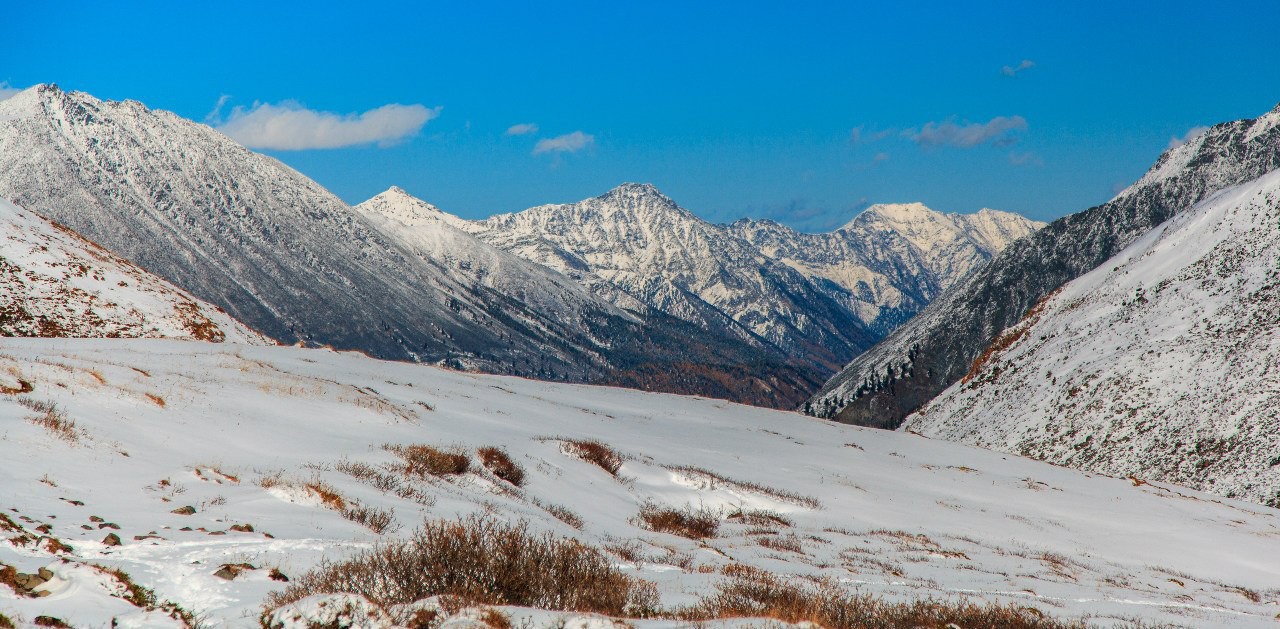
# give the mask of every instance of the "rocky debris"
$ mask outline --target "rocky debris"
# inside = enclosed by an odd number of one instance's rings
[[[102,544],[109,546],[120,546],[122,543],[121,539],[118,535],[114,533],[110,533],[103,539]]]
[[[194,506],[187,505],[182,507],[177,508],[171,511],[171,513],[179,515],[193,515],[197,512]]]
[[[233,580],[243,572],[248,571],[256,570],[256,567],[251,564],[245,563],[231,563],[224,564],[212,575],[229,581]]]

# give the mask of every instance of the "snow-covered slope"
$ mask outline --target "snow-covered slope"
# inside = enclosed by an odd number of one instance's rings
[[[513,307],[511,300],[470,293],[470,276],[445,265],[429,264],[370,225],[366,219],[316,183],[271,158],[250,151],[208,127],[132,102],[103,102],[86,94],[41,84],[0,102],[0,195],[66,225],[134,263],[227,310],[239,320],[276,339],[358,349],[380,357],[429,361],[507,373],[540,374],[580,380],[600,373],[595,339],[559,334],[537,316]]]
[[[801,233],[771,221],[741,220],[730,225],[731,232],[757,246],[765,254],[795,268],[850,309],[879,336],[886,335],[925,306],[943,290],[1011,243],[1045,225],[1012,213],[984,209],[972,215],[938,213],[919,203],[873,205],[835,232],[815,234]]]
[[[906,433],[871,430],[710,400],[462,373],[323,350],[146,340],[10,339],[0,344],[0,383],[12,388],[20,377],[33,389],[22,396],[0,395],[2,511],[6,515],[0,561],[24,574],[50,571],[31,599],[0,585],[0,611],[21,623],[44,613],[83,626],[166,626],[163,611],[146,612],[115,596],[124,586],[91,564],[122,570],[158,596],[204,616],[205,626],[254,627],[263,595],[287,586],[271,575],[296,578],[322,559],[339,560],[382,539],[406,535],[423,520],[479,513],[612,549],[622,570],[656,583],[663,607],[677,607],[712,591],[730,564],[746,564],[791,577],[824,576],[851,590],[896,599],[969,597],[1032,606],[1058,618],[1087,614],[1103,625],[1122,617],[1206,627],[1271,627],[1280,597],[1280,523],[1274,510],[1156,483],[1138,484]],[[465,475],[406,476],[390,446],[425,444],[471,453],[481,446],[502,446],[527,473],[523,488],[512,487],[475,464]],[[702,542],[643,529],[635,517],[645,503],[706,509],[719,520],[719,532]],[[565,440],[599,439],[625,456],[617,477],[576,457]],[[345,516],[360,519],[359,512],[392,516],[381,536]],[[752,523],[732,513],[770,510]],[[639,627],[670,626],[674,621],[634,620]],[[507,608],[517,626],[531,611]],[[110,533],[122,540],[118,547],[102,543]]]
[[[1279,107],[1260,118],[1219,124],[1185,144],[1165,152],[1146,176],[1108,203],[1059,219],[1027,238],[1016,241],[986,265],[981,266],[934,300],[920,314],[848,365],[807,402],[804,409],[813,414],[866,425],[895,427],[909,414],[966,374],[975,359],[1002,331],[1018,322],[1031,307],[1063,284],[1107,263],[1108,259],[1158,225],[1225,187],[1248,182],[1280,167],[1280,111]]]
[[[0,336],[79,337],[127,338],[156,337],[263,344],[268,341],[213,306],[200,301],[61,226],[0,199]]]
[[[1247,184],[1224,190],[1148,234],[1097,269],[1064,286],[1017,325],[1003,333],[966,379],[950,388],[904,423],[904,429],[1023,454],[1092,471],[1168,481],[1280,507],[1280,264],[1280,170]]]

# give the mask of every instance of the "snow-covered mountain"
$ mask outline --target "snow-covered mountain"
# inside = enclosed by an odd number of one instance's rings
[[[740,221],[726,227],[701,220],[648,184],[625,184],[601,196],[573,204],[547,205],[463,225],[491,244],[564,273],[621,307],[639,311],[656,311],[746,340],[760,339],[792,355],[833,369],[912,315],[940,290],[1014,239],[1035,229],[1036,224],[1011,214],[988,211],[973,216],[943,215],[918,204],[876,206],[831,234],[803,234],[770,221]]]
[[[789,358],[779,350],[754,337],[712,333],[639,304],[629,310],[599,296],[563,274],[487,244],[457,227],[474,228],[472,224],[394,187],[354,208],[390,241],[421,258],[424,264],[437,267],[460,283],[462,298],[507,304],[508,310],[548,331],[548,344],[556,338],[591,340],[595,360],[602,366],[590,381],[668,392],[703,394],[766,406],[786,407],[807,395],[823,376],[821,371]],[[546,378],[554,373],[539,372],[532,374]]]
[[[984,209],[974,214],[941,214],[919,203],[903,204],[879,204],[871,206],[842,227],[830,233],[809,234],[796,231],[772,221],[743,219],[730,225],[731,232],[757,246],[763,253],[796,269],[851,310],[879,336],[884,336],[915,314],[943,290],[1006,247],[1009,243],[1032,233],[1045,225],[1012,213]]]
[[[1095,472],[1160,480],[1280,507],[1280,264],[1280,170],[1252,182],[1224,190],[1152,231],[1100,267],[1057,290],[1021,322],[1003,333],[963,380],[907,419],[903,429],[1022,454]]]
[[[974,361],[1002,331],[1018,322],[1029,309],[1062,285],[1098,267],[1158,225],[1226,187],[1248,182],[1280,167],[1280,111],[1279,107],[1260,118],[1219,124],[1182,145],[1166,151],[1145,176],[1108,203],[1059,219],[1027,238],[1015,242],[992,260],[962,279],[926,307],[920,314],[848,365],[803,406],[807,413],[865,425],[896,427],[908,415],[968,373]]]
[[[110,253],[64,227],[0,199],[0,336],[137,338],[141,337],[186,339],[219,342],[226,340],[241,343],[267,343],[266,339],[236,321],[216,307],[200,301],[159,278]]]
[[[1193,627],[1272,627],[1280,599],[1277,516],[1268,508],[1153,482],[1139,484],[907,433],[872,430],[711,400],[457,372],[316,349],[144,340],[5,339],[0,344],[0,385],[13,389],[19,377],[31,386],[25,395],[0,394],[0,477],[5,478],[0,537],[0,613],[23,628],[45,614],[77,627],[182,627],[170,614],[177,605],[208,627],[255,627],[265,596],[297,584],[324,559],[334,563],[378,544],[407,538],[421,524],[477,514],[536,533],[567,537],[600,550],[613,570],[654,583],[657,612],[668,613],[708,597],[752,568],[802,587],[818,576],[843,591],[901,601],[1000,602],[1062,619],[1088,615],[1090,625],[1111,626],[1131,619]],[[498,605],[514,626],[612,627],[612,621],[595,615]],[[653,530],[638,514],[664,508],[696,514],[711,521],[700,540]],[[471,460],[430,474],[405,462],[412,446],[435,447]],[[302,626],[343,605],[338,597],[310,598],[275,617]],[[518,486],[489,470],[476,452],[483,447],[501,448],[524,472]],[[689,620],[661,616],[625,621],[641,629],[689,626]],[[593,464],[579,440],[596,440],[620,459]],[[434,619],[458,623],[479,612],[450,608]],[[740,618],[708,626],[762,626],[766,619]],[[378,611],[354,626],[390,629]]]
[[[721,227],[698,218],[648,184],[624,184],[603,195],[577,203],[539,206],[517,213],[494,216],[475,225],[476,233],[488,242],[575,277],[601,294],[626,305],[633,301],[717,332],[735,335],[745,340],[759,338],[793,355],[810,355],[827,366],[870,346],[874,338],[855,317],[793,269],[765,255]]]
[[[57,220],[128,260],[223,308],[240,320],[275,339],[361,350],[380,357],[444,363],[458,367],[557,379],[627,383],[655,381],[644,372],[665,373],[673,360],[709,363],[735,375],[753,361],[767,365],[741,379],[758,395],[737,397],[775,404],[795,403],[819,376],[803,367],[775,366],[785,358],[775,351],[755,359],[742,347],[703,347],[672,342],[680,326],[665,326],[651,334],[638,327],[634,317],[571,286],[554,275],[517,262],[457,230],[408,241],[382,218],[377,225],[311,180],[271,158],[250,151],[208,127],[132,102],[103,102],[86,94],[41,84],[0,103],[0,196]],[[712,383],[702,390],[692,376],[668,389],[734,396],[734,388]],[[674,347],[653,363],[645,362],[642,349],[651,345]]]

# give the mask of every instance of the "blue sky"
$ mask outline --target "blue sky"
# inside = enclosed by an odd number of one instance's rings
[[[23,3],[7,9],[7,33],[0,41],[0,81],[12,89],[46,81],[112,99],[128,98],[226,128],[228,133],[288,163],[354,204],[394,184],[468,218],[595,196],[623,181],[651,182],[689,209],[713,222],[764,216],[811,231],[843,224],[867,203],[922,201],[938,210],[967,212],[991,206],[1046,220],[1100,203],[1140,175],[1171,142],[1197,126],[1262,114],[1280,102],[1280,1],[1259,2],[759,3],[750,2],[366,3],[190,3]]]

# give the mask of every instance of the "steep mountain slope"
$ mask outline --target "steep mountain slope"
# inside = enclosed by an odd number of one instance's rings
[[[485,241],[575,277],[587,286],[624,307],[634,302],[696,324],[715,333],[765,340],[793,356],[806,356],[833,370],[845,359],[869,347],[874,338],[849,312],[791,268],[760,253],[748,243],[693,215],[648,184],[625,184],[601,196],[573,204],[539,206],[518,213],[495,216],[475,224],[474,230]]]
[[[903,428],[925,434],[1013,452],[1091,471],[1161,480],[1280,507],[1280,284],[1280,170],[1247,184],[1224,190],[1144,236],[1107,263],[1058,290],[1017,325],[1003,333],[971,373],[905,421]]]
[[[454,226],[468,227],[468,223],[394,187],[354,208],[388,239],[455,279],[467,293],[488,303],[498,303],[557,338],[592,338],[597,358],[606,368],[589,380],[659,391],[700,394],[773,407],[791,407],[811,392],[826,374],[786,355],[756,337],[710,334],[694,325],[640,305],[637,311],[625,310],[591,292],[563,274],[484,243]],[[557,374],[538,372],[543,378]]]
[[[136,102],[108,102],[42,84],[0,103],[0,195],[60,222],[148,270],[221,307],[245,323],[274,338],[360,350],[382,357],[446,363],[460,367],[576,380],[599,376],[605,368],[597,350],[611,335],[584,336],[569,326],[549,326],[545,317],[491,291],[474,295],[468,274],[440,264],[432,264],[388,238],[340,200],[314,182],[270,158],[252,152],[211,129],[163,111],[153,111]],[[574,324],[613,327],[618,313],[603,313],[603,321]]]
[[[268,341],[214,307],[197,300],[173,286],[97,246],[67,229],[0,199],[0,336],[79,337],[156,337],[263,344]]]
[[[772,221],[739,220],[728,227],[734,234],[752,243],[767,255],[795,268],[857,315],[860,320],[882,337],[911,317],[947,287],[1018,239],[1045,225],[1011,213],[984,209],[973,215],[940,214],[919,203],[873,205],[838,230],[817,234],[801,233]]]
[[[1108,203],[1061,219],[1011,246],[938,297],[915,318],[847,366],[803,406],[806,412],[847,422],[884,427],[897,427],[903,418],[966,374],[974,361],[1001,331],[1017,323],[1030,308],[1063,284],[1095,268],[1159,224],[1225,187],[1250,181],[1280,167],[1280,109],[1259,118],[1219,124],[1181,146],[1168,150],[1143,178]]]
[[[7,339],[0,343],[0,384],[10,386],[18,375],[33,386],[25,396],[0,395],[0,473],[5,490],[0,500],[0,574],[48,575],[18,588],[0,585],[0,612],[24,627],[45,613],[76,627],[180,627],[157,605],[168,600],[204,618],[200,626],[254,627],[265,596],[294,584],[324,559],[333,563],[380,542],[406,538],[422,523],[476,514],[602,548],[617,570],[654,583],[660,610],[692,604],[749,566],[800,584],[815,576],[852,593],[902,600],[996,601],[1107,627],[1136,616],[1149,624],[1206,627],[1274,627],[1280,569],[1276,562],[1280,525],[1274,510],[1157,483],[1142,485],[902,432],[870,430],[718,401],[464,373],[314,349],[181,343],[176,341]],[[699,510],[717,526],[710,537],[697,540],[647,529],[636,515],[647,506]],[[414,444],[447,448],[474,458],[463,473],[420,474],[397,453]],[[516,626],[613,627],[602,617],[501,606]],[[500,447],[525,471],[520,487],[501,479],[473,457],[480,447]],[[571,440],[596,439],[622,456],[616,476],[583,458]],[[627,621],[642,629],[688,626],[689,621],[661,617]],[[709,626],[762,626],[766,619],[739,619]]]

